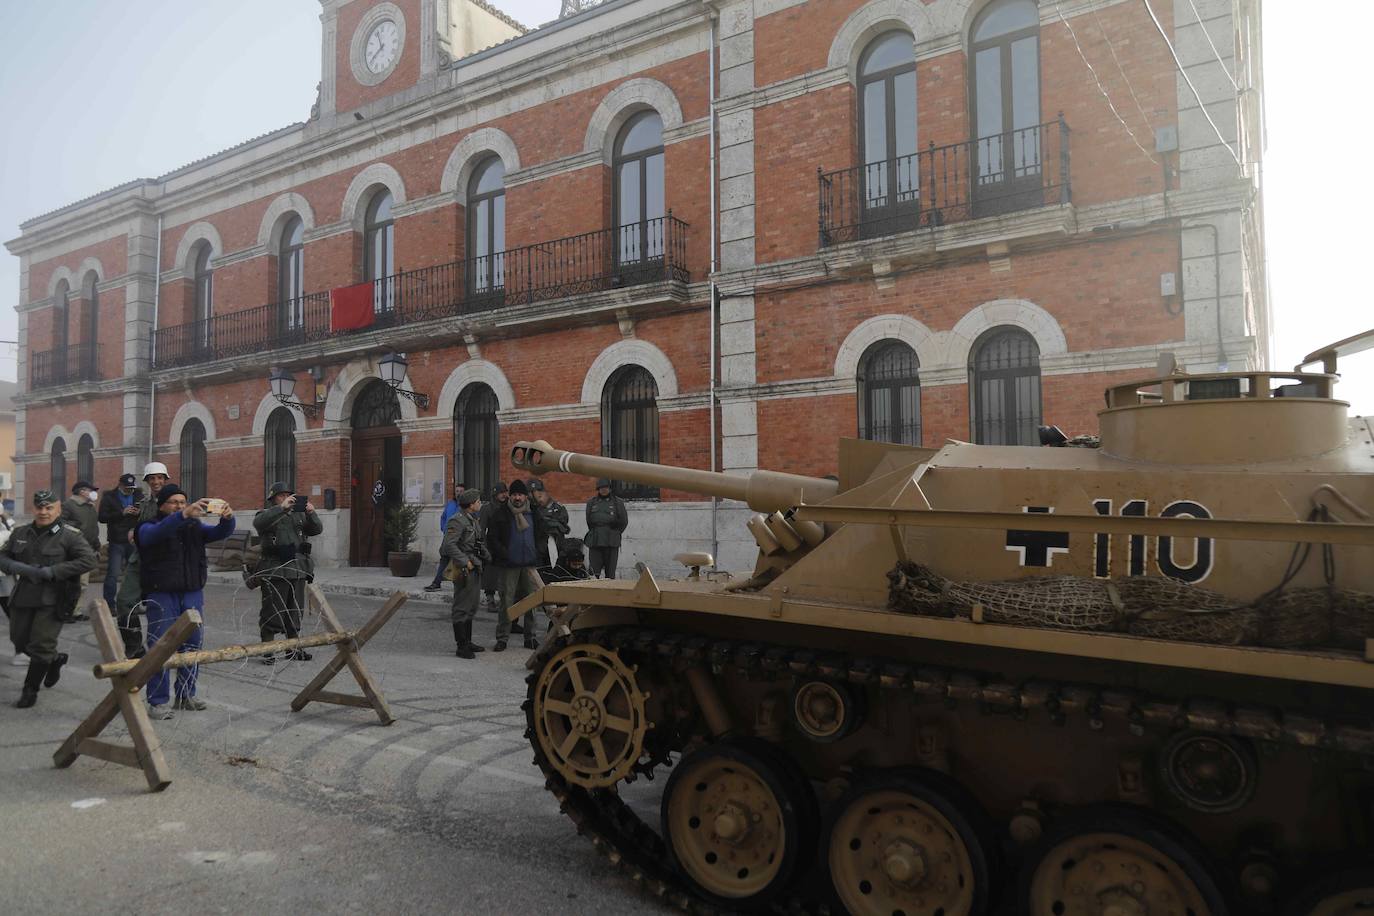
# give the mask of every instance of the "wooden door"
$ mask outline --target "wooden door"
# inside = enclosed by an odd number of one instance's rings
[[[353,460],[355,480],[352,495],[350,565],[355,566],[383,567],[387,565],[384,529],[386,508],[399,498],[399,436],[358,436],[353,439]]]

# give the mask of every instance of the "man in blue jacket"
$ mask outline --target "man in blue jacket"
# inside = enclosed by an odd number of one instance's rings
[[[158,515],[154,520],[142,522],[136,530],[135,540],[140,554],[140,573],[148,622],[149,645],[157,641],[186,609],[194,608],[204,613],[204,587],[209,577],[205,544],[229,537],[236,528],[232,510],[226,503],[221,511],[218,524],[211,529],[202,523],[209,500],[203,499],[188,504],[186,493],[174,484],[166,484],[156,495]],[[177,670],[175,690],[175,708],[200,711],[207,705],[195,696],[198,665]],[[150,716],[159,719],[171,719],[174,707],[169,705],[169,674],[162,670],[148,682],[147,691]],[[179,648],[182,652],[198,650],[202,646],[203,628],[198,626]]]
[[[464,484],[460,483],[455,486],[453,495],[445,506],[439,521],[439,530],[442,535],[446,535],[448,522],[460,511],[458,499],[461,494],[466,488]],[[441,543],[438,565],[432,582],[423,589],[428,592],[438,591],[442,589],[443,579],[443,574],[448,564],[448,559],[445,554]]]

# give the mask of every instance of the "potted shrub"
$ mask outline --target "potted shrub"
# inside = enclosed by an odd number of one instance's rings
[[[419,514],[419,508],[410,504],[402,503],[391,507],[387,511],[384,531],[388,548],[388,565],[392,575],[398,577],[414,577],[419,571],[422,561],[422,553],[411,549],[417,533]]]

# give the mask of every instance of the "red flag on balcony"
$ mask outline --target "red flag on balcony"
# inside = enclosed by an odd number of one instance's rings
[[[374,284],[370,281],[350,286],[335,288],[330,291],[330,331],[334,331],[360,329],[370,327],[374,320]]]

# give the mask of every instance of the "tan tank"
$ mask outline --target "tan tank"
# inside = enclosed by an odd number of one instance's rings
[[[1107,390],[1099,439],[1041,448],[984,446],[954,441],[934,450],[842,439],[835,480],[765,472],[735,476],[579,455],[539,442],[517,443],[511,459],[519,470],[603,476],[742,501],[758,512],[748,524],[760,548],[754,569],[732,577],[712,570],[709,555],[683,554],[684,579],[551,583],[511,613],[545,602],[556,622],[531,660],[527,714],[536,760],[565,811],[608,858],[648,890],[684,908],[882,914],[1030,913],[1036,916],[1194,916],[1374,913],[1374,542],[1374,427],[1332,396],[1337,358],[1374,345],[1374,330],[1311,355],[1324,372],[1183,375],[1164,357],[1157,377]],[[668,771],[659,797],[629,782]]]

